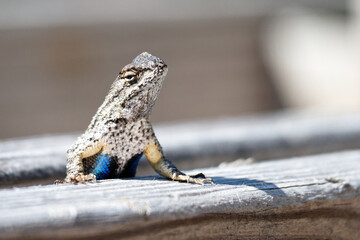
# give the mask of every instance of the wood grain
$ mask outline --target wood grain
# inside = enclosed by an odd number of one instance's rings
[[[302,239],[360,239],[360,150],[333,153],[236,166],[198,169],[188,173],[203,172],[214,179],[214,184],[198,185],[169,181],[157,176],[151,176],[126,179],[103,180],[96,183],[36,186],[1,190],[0,219],[0,238],[45,239],[96,239],[100,238],[105,239],[215,239],[223,238],[230,239]]]
[[[253,158],[257,161],[319,153],[349,149],[355,149],[360,147],[360,114],[342,115],[324,115],[306,114],[298,112],[279,112],[279,113],[259,115],[246,118],[228,118],[213,120],[173,124],[155,126],[155,132],[165,151],[166,156],[181,169],[188,169],[215,166],[224,161],[232,161],[238,158]],[[4,140],[0,142],[0,184],[25,183],[35,179],[49,179],[51,183],[57,178],[64,177],[66,160],[65,155],[66,151],[79,134],[50,135],[28,138]],[[140,161],[138,173],[148,175],[154,173],[147,161]]]

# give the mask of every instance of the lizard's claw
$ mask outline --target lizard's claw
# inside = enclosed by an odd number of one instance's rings
[[[96,176],[92,173],[85,175],[83,173],[79,173],[75,175],[70,177],[70,182],[73,183],[83,183],[91,181],[95,181],[96,180]]]
[[[65,183],[65,181],[61,180],[56,180],[55,179],[54,184],[56,184],[56,185]]]
[[[77,173],[79,174],[72,175],[66,178],[64,181],[58,180],[55,181],[55,184],[70,183],[83,183],[92,181],[96,181],[96,176],[93,174],[92,173],[84,175],[83,173]]]
[[[206,178],[204,174],[200,173],[192,176],[183,174],[174,173],[172,176],[172,180],[176,181],[180,181],[184,182],[200,184],[203,185],[208,182],[210,183],[214,183],[213,182],[211,178]]]

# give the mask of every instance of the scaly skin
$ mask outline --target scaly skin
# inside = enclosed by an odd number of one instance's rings
[[[132,62],[124,67],[112,85],[110,90],[103,103],[98,110],[84,134],[80,136],[67,152],[67,175],[64,181],[56,181],[56,183],[70,182],[74,183],[79,182],[85,182],[100,179],[128,177],[134,176],[139,158],[144,153],[154,170],[161,175],[172,180],[202,184],[213,181],[200,173],[194,176],[188,176],[177,169],[170,161],[165,158],[161,147],[155,135],[149,120],[150,113],[159,93],[164,79],[167,73],[167,65],[160,59],[146,52],[144,52],[136,57]]]

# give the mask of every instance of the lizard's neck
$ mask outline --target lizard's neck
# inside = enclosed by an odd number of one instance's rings
[[[91,122],[89,126],[89,128],[94,127],[99,124],[102,124],[112,120],[115,120],[120,118],[121,106],[121,102],[115,101],[114,100],[114,94],[111,94],[111,91],[106,97],[103,103],[102,104],[98,109],[96,113],[93,117]]]

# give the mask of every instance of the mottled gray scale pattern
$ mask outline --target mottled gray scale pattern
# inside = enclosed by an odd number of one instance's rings
[[[168,160],[164,156],[160,145],[154,134],[149,118],[152,109],[159,94],[164,79],[167,73],[167,66],[162,60],[146,52],[144,52],[136,57],[132,62],[124,67],[119,74],[112,85],[109,92],[104,101],[97,111],[84,134],[79,137],[71,148],[67,151],[67,175],[64,182],[82,182],[94,180],[98,177],[93,172],[89,173],[89,169],[94,167],[91,162],[97,163],[97,156],[106,157],[112,159],[110,172],[115,172],[115,177],[128,176],[129,170],[133,176],[135,165],[131,165],[133,158],[144,152],[155,171],[168,178],[179,181],[184,181],[202,184],[211,181],[202,174],[198,174],[194,176],[188,176],[180,171]]]
[[[112,85],[110,90],[103,103],[98,110],[84,134],[80,136],[67,153],[67,176],[69,177],[82,171],[81,160],[97,153],[102,150],[103,154],[107,154],[117,157],[119,162],[119,169],[116,171],[120,174],[127,161],[139,153],[143,153],[150,138],[155,137],[150,123],[148,119],[152,108],[159,94],[162,84],[167,72],[167,66],[162,60],[148,53],[144,52],[138,56],[129,64],[124,67],[119,74]]]
[[[112,156],[117,156],[119,163],[118,175],[120,175],[122,171],[128,160],[134,156],[142,153],[145,149],[147,145],[148,140],[153,134],[151,126],[145,118],[141,118],[141,119],[134,121],[127,122],[126,124],[113,124],[109,125],[108,134],[104,139],[105,146],[103,150],[103,154],[108,154]]]

